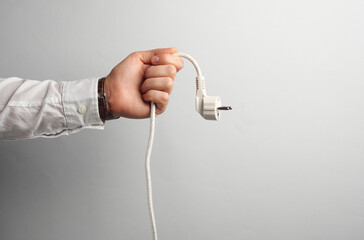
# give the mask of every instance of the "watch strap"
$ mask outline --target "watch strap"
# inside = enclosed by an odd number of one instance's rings
[[[120,117],[115,117],[110,110],[109,107],[106,96],[104,88],[105,81],[106,77],[105,77],[98,79],[98,100],[99,114],[100,118],[104,123],[106,120],[110,120],[119,118]]]

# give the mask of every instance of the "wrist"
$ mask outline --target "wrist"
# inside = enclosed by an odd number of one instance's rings
[[[110,120],[119,118],[120,117],[115,117],[110,109],[110,106],[108,102],[108,97],[110,97],[110,90],[109,83],[107,80],[107,78],[103,77],[104,78],[100,78],[98,82],[98,98],[99,114],[100,118],[104,123],[106,120]]]

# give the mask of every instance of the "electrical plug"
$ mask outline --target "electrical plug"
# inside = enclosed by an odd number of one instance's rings
[[[228,106],[222,106],[220,97],[218,96],[209,96],[206,94],[205,85],[205,80],[203,76],[198,76],[196,79],[196,91],[195,106],[196,110],[201,116],[207,120],[219,120],[220,118],[220,111],[223,110],[232,110],[232,107]]]
[[[231,110],[233,109],[229,106],[221,106],[221,101],[220,97],[216,96],[204,96],[202,100],[203,108],[202,114],[200,113],[206,120],[219,120],[220,116],[220,111],[223,110]]]
[[[196,82],[196,88],[195,109],[200,115],[207,120],[219,120],[220,116],[220,112],[218,111],[225,110],[232,110],[232,107],[228,106],[222,106],[220,97],[216,96],[208,96],[205,89],[205,79],[202,75],[201,69],[197,63],[190,55],[183,53],[177,53],[174,55],[188,59],[192,63],[195,68],[197,73]]]

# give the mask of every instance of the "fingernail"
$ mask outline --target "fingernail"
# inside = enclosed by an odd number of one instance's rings
[[[154,64],[158,64],[160,59],[159,58],[158,56],[154,56],[152,60],[153,65]]]

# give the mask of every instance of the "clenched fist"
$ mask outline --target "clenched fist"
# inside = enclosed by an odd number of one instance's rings
[[[178,51],[176,48],[166,48],[162,49],[156,49],[148,51],[135,52],[131,54],[111,70],[105,81],[105,92],[108,102],[110,110],[114,116],[118,116],[130,118],[144,118],[149,117],[150,111],[150,101],[156,103],[156,114],[160,114],[165,111],[168,103],[170,94],[173,88],[173,82],[176,74],[183,66],[183,62],[178,56],[172,55]]]

